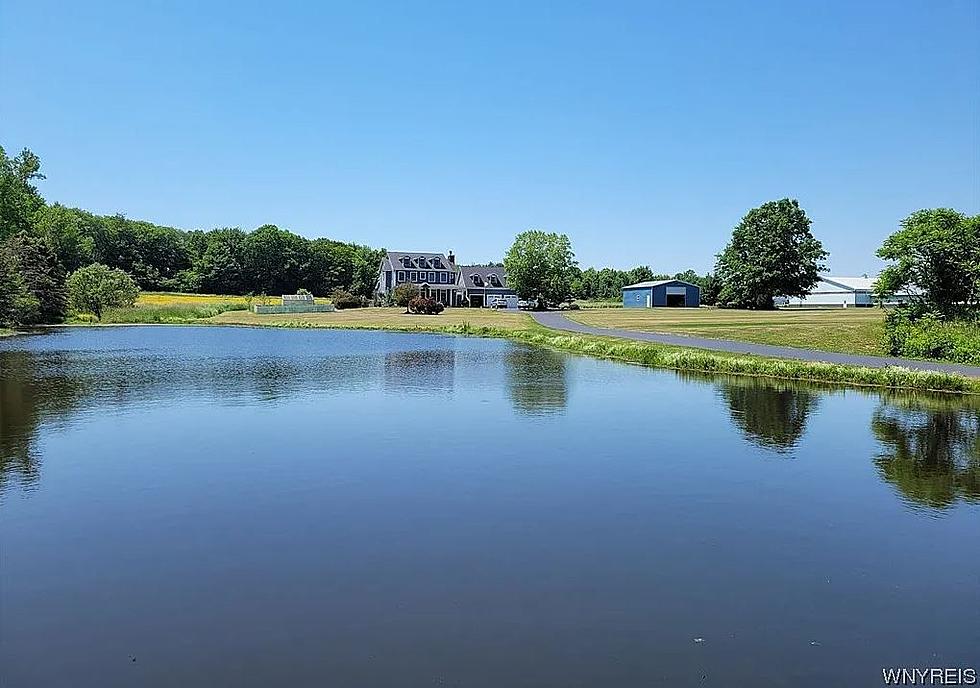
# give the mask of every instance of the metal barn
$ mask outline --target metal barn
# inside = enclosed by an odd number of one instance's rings
[[[700,304],[700,288],[696,285],[678,280],[662,280],[636,283],[622,288],[623,308],[664,307],[684,307],[697,308]]]

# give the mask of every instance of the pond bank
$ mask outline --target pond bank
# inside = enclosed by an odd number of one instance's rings
[[[980,394],[980,379],[942,371],[916,370],[898,366],[874,367],[801,360],[792,360],[695,348],[582,333],[563,332],[545,327],[524,314],[512,314],[506,319],[494,319],[475,313],[474,321],[489,324],[474,324],[460,317],[448,322],[441,316],[401,316],[401,312],[383,313],[381,317],[337,318],[341,312],[329,314],[312,314],[302,317],[257,316],[242,312],[226,312],[210,319],[169,323],[175,325],[260,327],[312,329],[357,329],[436,333],[501,338],[572,353],[660,368],[685,371],[726,374],[856,386],[970,394]],[[97,324],[86,323],[69,326],[118,326],[122,324]]]

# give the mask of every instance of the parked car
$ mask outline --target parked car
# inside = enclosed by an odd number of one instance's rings
[[[532,310],[534,307],[534,301],[530,300],[518,300],[518,308],[522,310]]]
[[[497,297],[499,298],[492,299],[490,304],[492,308],[499,309],[505,309],[508,307],[505,299],[501,297]]]

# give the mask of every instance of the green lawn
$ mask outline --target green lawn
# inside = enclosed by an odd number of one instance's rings
[[[877,308],[820,310],[744,311],[708,308],[692,309],[671,309],[665,308],[631,309],[599,309],[567,312],[568,317],[581,323],[601,327],[611,327],[639,331],[669,333],[787,346],[845,353],[879,355],[886,353],[883,347],[883,311]]]

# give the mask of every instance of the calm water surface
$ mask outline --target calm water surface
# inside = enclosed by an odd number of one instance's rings
[[[502,341],[394,333],[155,327],[66,330],[0,341],[0,683],[4,686],[737,686],[881,685],[881,666],[977,666],[980,662],[980,410],[962,400],[795,387],[734,378],[701,378],[564,355]]]

